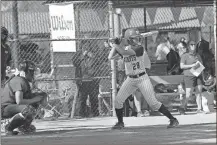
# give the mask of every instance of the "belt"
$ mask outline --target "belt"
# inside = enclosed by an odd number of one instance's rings
[[[142,72],[142,73],[135,75],[129,75],[130,78],[138,78],[146,74],[146,72]]]

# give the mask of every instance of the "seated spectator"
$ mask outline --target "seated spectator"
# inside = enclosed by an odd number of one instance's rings
[[[204,81],[203,85],[202,100],[202,105],[203,109],[205,112],[206,113],[213,112],[214,107],[215,109],[216,103],[216,78],[213,76],[208,72],[204,72],[203,83]]]
[[[203,89],[201,94],[202,96],[202,106],[204,113],[207,113],[205,114],[212,112],[213,112],[214,108],[214,94],[210,91],[212,90],[209,90]]]

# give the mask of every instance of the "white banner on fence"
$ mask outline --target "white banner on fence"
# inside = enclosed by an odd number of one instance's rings
[[[74,6],[71,2],[70,4],[63,4],[57,5],[59,4],[53,4],[49,5],[50,21],[51,39],[74,39],[75,37],[75,23],[74,10]],[[52,41],[53,51],[56,52],[76,52],[76,42],[74,41]]]

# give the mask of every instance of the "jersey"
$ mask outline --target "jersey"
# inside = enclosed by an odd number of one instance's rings
[[[128,46],[124,49],[128,49],[129,47],[135,51],[137,53],[134,55],[124,55],[123,58],[125,66],[125,71],[126,75],[136,75],[146,71],[146,68],[144,56],[145,54],[144,47],[143,47],[139,45],[140,46]]]
[[[186,54],[183,54],[181,58],[180,63],[182,63],[186,65],[191,65],[197,62],[197,61],[201,61],[199,62],[203,63],[201,58],[199,54],[193,55],[195,54],[188,53],[184,53]],[[186,69],[184,69],[184,75],[187,76],[195,76],[190,72],[190,68]]]
[[[26,79],[18,76],[16,76],[14,77],[6,84],[4,89],[3,92],[1,99],[1,107],[6,106],[10,104],[16,104],[15,96],[15,92],[18,91],[22,91],[23,93],[23,98],[26,99],[30,99],[31,93],[30,86],[27,80],[24,80]]]

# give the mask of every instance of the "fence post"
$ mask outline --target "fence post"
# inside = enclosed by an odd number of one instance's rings
[[[216,55],[217,43],[216,45],[217,41],[216,43],[217,39],[216,37],[217,37],[216,27],[217,23],[216,16],[216,10],[217,12],[216,7],[217,9],[216,4],[216,0],[214,0],[214,11],[213,9],[214,17],[214,40],[215,54],[215,59],[216,59]],[[217,61],[216,61],[216,62],[217,62]]]
[[[111,60],[111,65],[112,81],[111,79],[112,83],[112,115],[113,117],[116,116],[115,111],[115,105],[114,101],[117,93],[116,76],[116,62],[115,60]],[[114,21],[113,16],[113,8],[112,3],[113,5],[112,1],[108,1],[109,15],[109,25],[110,37],[114,37],[114,23],[113,19]]]
[[[14,40],[12,44],[12,54],[14,61],[15,68],[18,68],[18,40],[19,28],[18,13],[18,4],[17,0],[14,0],[12,4],[12,21],[13,25],[12,23],[13,27],[13,38]]]
[[[146,11],[147,11],[145,6],[143,10],[144,10],[144,29],[146,33],[147,31],[147,24]],[[145,37],[145,49],[147,52],[147,37]]]
[[[213,2],[214,8],[213,12],[214,14],[214,41],[215,55],[215,67],[216,65],[217,63],[216,54],[217,49],[216,51],[217,47],[217,43],[216,45],[217,41],[217,40],[216,36],[217,38],[216,26],[217,26],[216,13],[217,10],[215,9],[217,8],[216,5],[216,0],[214,0],[214,4]],[[217,72],[217,68],[216,66],[215,69],[215,74]]]

